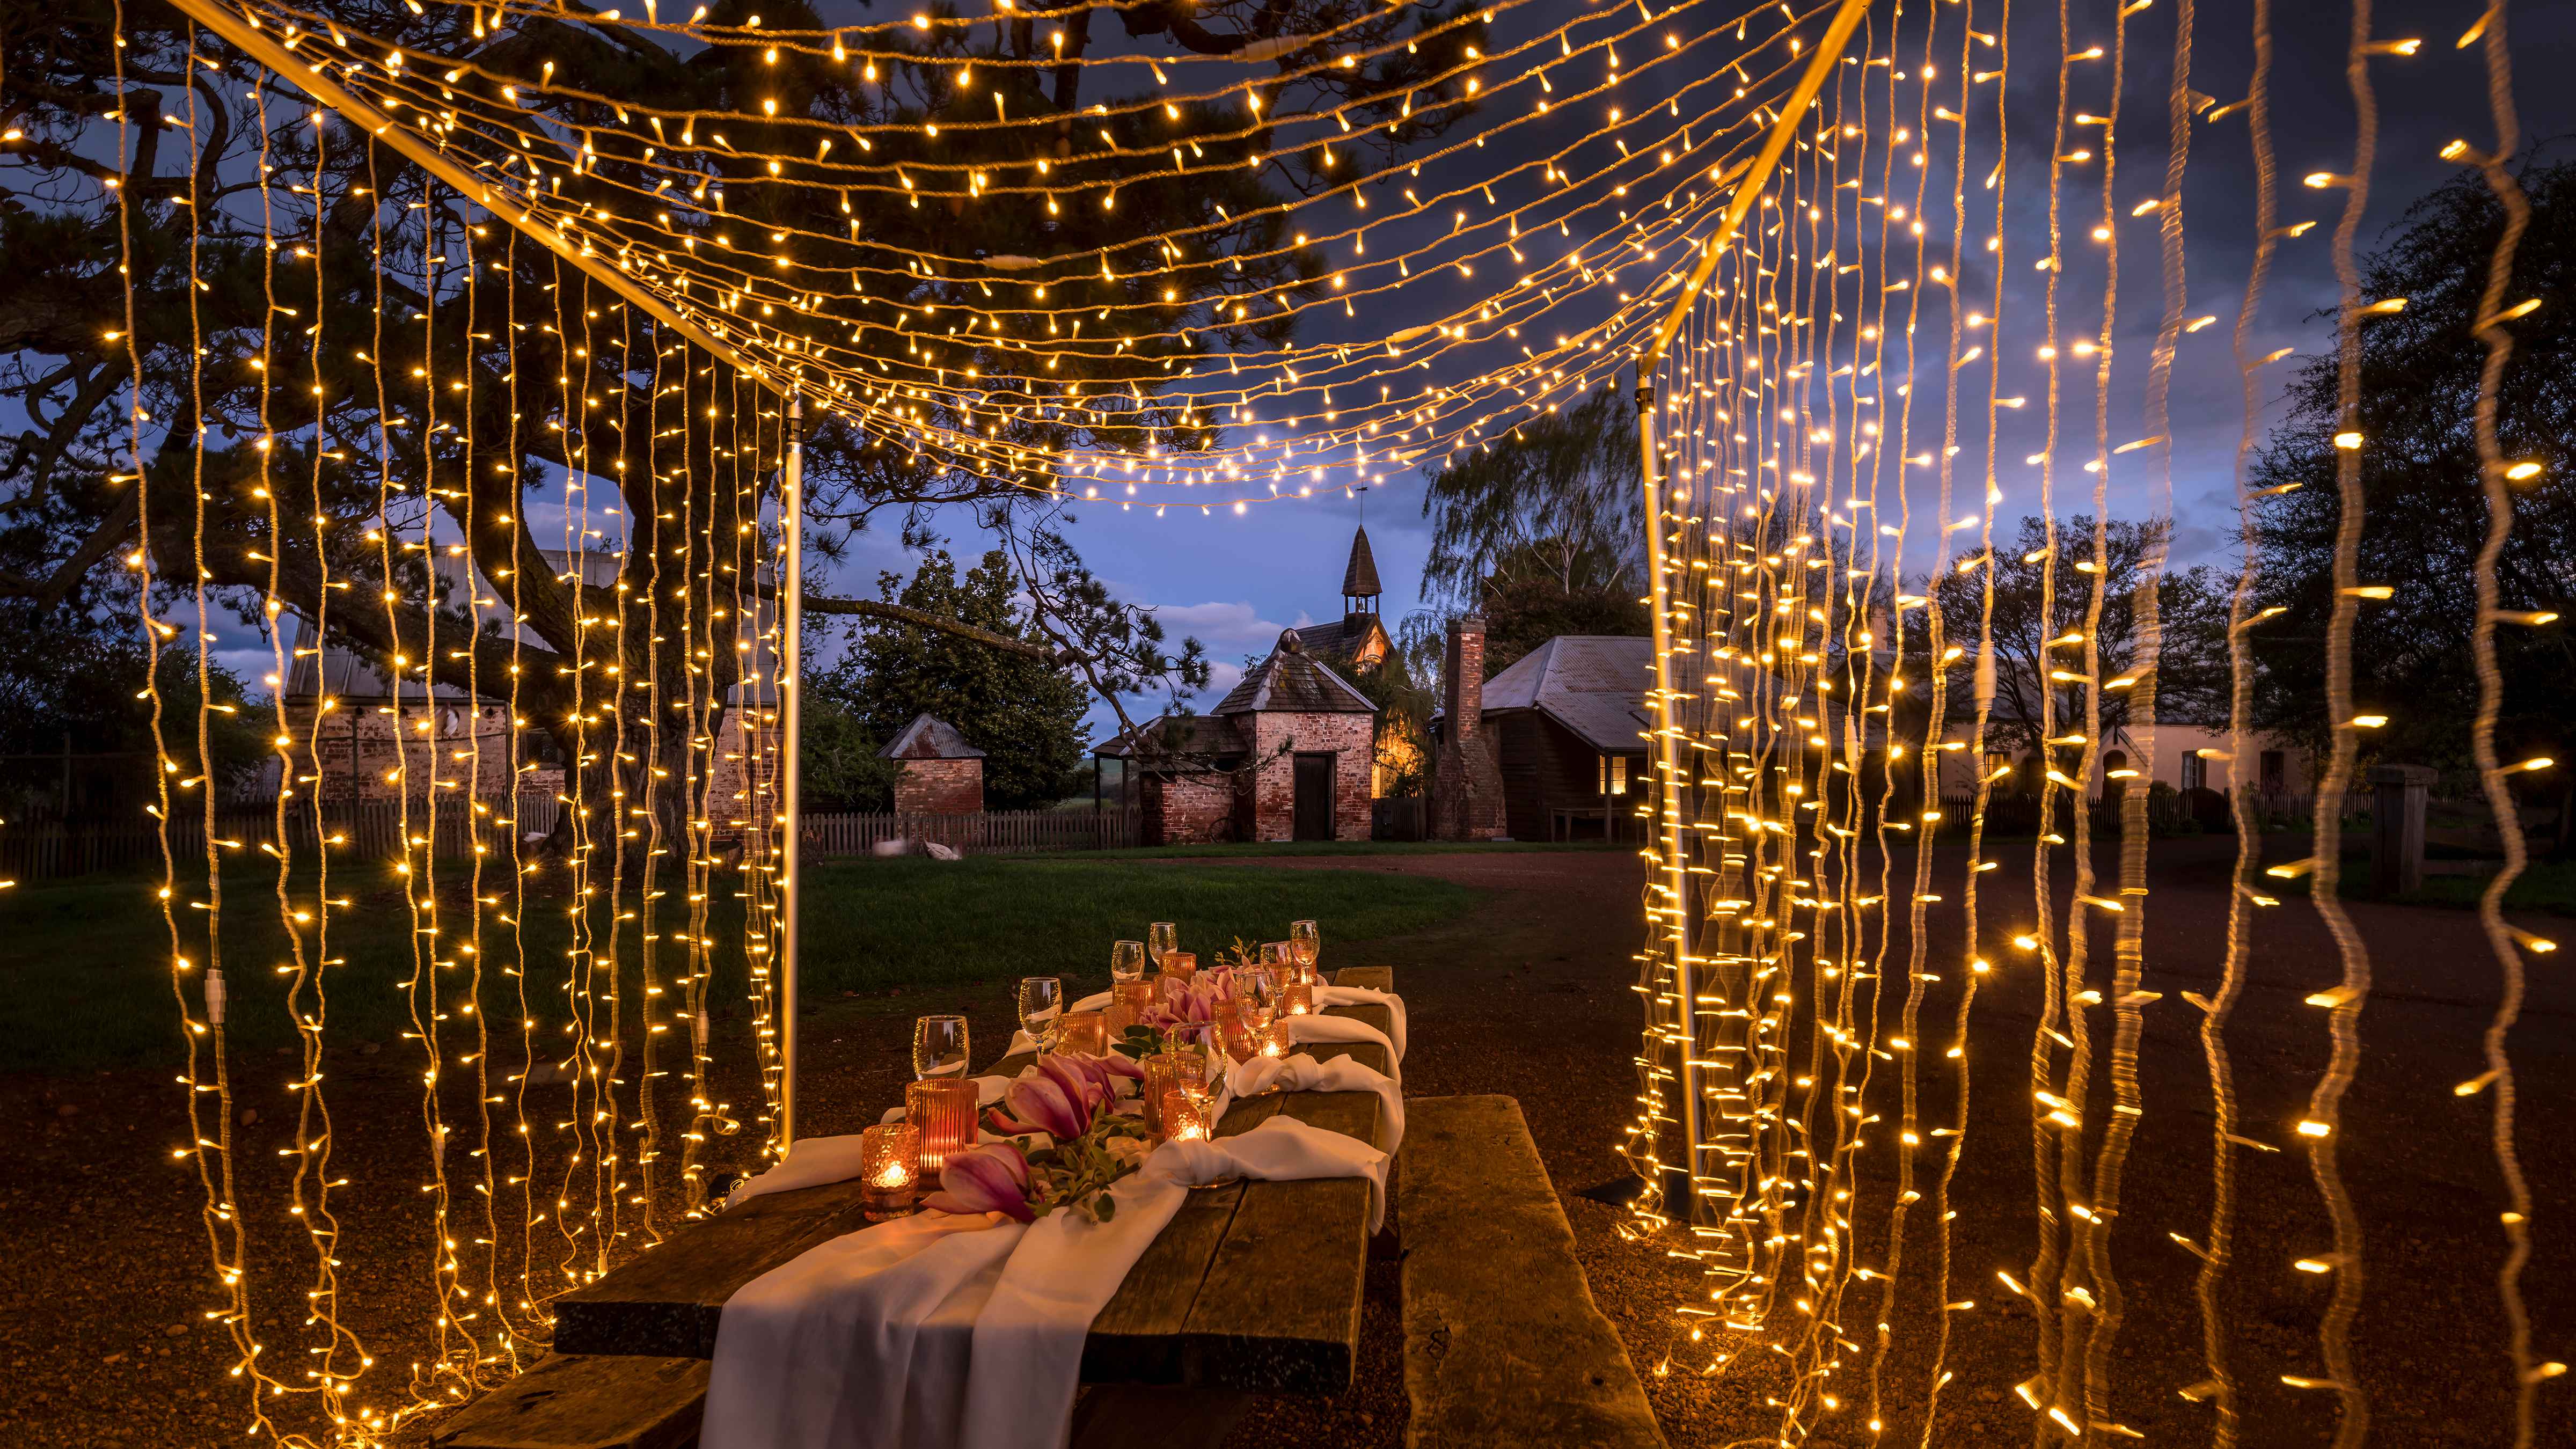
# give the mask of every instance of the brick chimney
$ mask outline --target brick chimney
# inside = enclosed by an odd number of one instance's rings
[[[1451,741],[1463,742],[1480,733],[1485,621],[1481,615],[1469,614],[1452,619],[1448,625],[1444,669],[1445,686],[1444,713]]]
[[[1482,696],[1485,638],[1483,617],[1470,614],[1452,620],[1447,632],[1444,701],[1445,737],[1436,756],[1429,813],[1432,838],[1447,840],[1486,840],[1506,838],[1506,808],[1494,739],[1482,730]]]

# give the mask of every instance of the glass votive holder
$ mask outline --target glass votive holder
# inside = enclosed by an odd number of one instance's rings
[[[934,1183],[938,1180],[947,1156],[965,1151],[977,1145],[978,1092],[972,1079],[940,1078],[909,1083],[905,1095],[905,1121],[919,1132],[917,1147],[920,1174]]]
[[[1148,1113],[1148,1127],[1158,1135],[1167,1135],[1162,1124],[1161,1110],[1166,1094],[1175,1089],[1203,1090],[1206,1085],[1206,1058],[1195,1051],[1160,1053],[1146,1056],[1141,1063],[1147,1077],[1140,1097]]]
[[[868,1127],[863,1133],[861,1173],[863,1217],[869,1222],[881,1222],[908,1215],[914,1210],[920,1175],[921,1131],[908,1121]]]
[[[1249,1053],[1250,1043],[1240,1007],[1232,1001],[1221,1001],[1214,1008],[1213,1017],[1220,1046],[1231,1059],[1241,1060]]]
[[[1260,1055],[1269,1058],[1285,1058],[1291,1054],[1294,1046],[1287,1019],[1283,1016],[1275,1019],[1258,1035],[1257,1049]]]
[[[1163,1092],[1159,1103],[1162,1137],[1168,1141],[1204,1140],[1211,1136],[1212,1128],[1206,1117],[1206,1103],[1202,1094],[1182,1087],[1173,1087]]]
[[[1103,1011],[1070,1012],[1063,1018],[1056,1049],[1060,1052],[1097,1056],[1107,1054],[1109,1042],[1108,1019]]]
[[[1156,986],[1147,981],[1113,984],[1110,1003],[1103,1013],[1109,1038],[1114,1042],[1123,1039],[1127,1030],[1144,1019],[1157,994]]]
[[[1197,972],[1197,960],[1195,954],[1190,952],[1174,951],[1165,957],[1163,963],[1163,974],[1188,982]]]
[[[1314,1013],[1313,988],[1310,983],[1301,980],[1289,982],[1282,990],[1280,1012],[1284,1015],[1308,1015]]]

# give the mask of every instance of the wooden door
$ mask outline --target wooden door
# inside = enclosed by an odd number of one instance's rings
[[[1293,836],[1297,841],[1335,839],[1334,815],[1335,756],[1327,753],[1301,753],[1294,756]]]

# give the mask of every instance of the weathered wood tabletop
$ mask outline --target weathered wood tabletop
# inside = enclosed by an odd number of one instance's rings
[[[1339,1393],[1352,1382],[1367,1256],[1368,1183],[1360,1178],[1248,1182],[1194,1190],[1094,1322],[1082,1362],[1085,1383],[1173,1386],[1261,1393]],[[864,1227],[857,1182],[765,1195],[712,1219],[683,1226],[662,1246],[556,1302],[555,1353],[712,1358],[724,1301],[738,1288],[822,1243]],[[1278,1113],[1386,1146],[1382,1106],[1372,1093],[1273,1093],[1234,1104],[1216,1130],[1221,1137],[1245,1132]],[[1375,1043],[1316,1043],[1300,1048],[1321,1060],[1346,1055],[1382,1071],[1392,1070],[1387,1050]],[[1393,989],[1391,968],[1345,968],[1338,984]],[[1368,1005],[1328,1009],[1391,1033],[1391,1010]],[[1028,1058],[1006,1058],[989,1071],[1010,1074]]]

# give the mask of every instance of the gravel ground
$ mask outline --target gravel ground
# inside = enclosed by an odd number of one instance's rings
[[[1345,869],[1433,874],[1490,892],[1486,905],[1449,925],[1381,943],[1327,942],[1327,965],[1395,964],[1413,1023],[1408,1093],[1502,1092],[1519,1098],[1573,1223],[1595,1298],[1626,1338],[1674,1445],[1768,1444],[1770,1368],[1655,1376],[1678,1305],[1706,1292],[1661,1241],[1623,1242],[1620,1211],[1576,1194],[1621,1175],[1612,1146],[1631,1109],[1639,881],[1633,857],[1579,852],[1245,859],[1243,869]],[[180,1102],[166,1071],[0,1079],[1,1358],[15,1383],[0,1416],[13,1446],[196,1445],[239,1440],[239,1400],[221,1372],[230,1350],[206,1330],[206,1245],[193,1173],[169,1164]],[[2355,1339],[2380,1444],[2511,1443],[2503,1321],[2492,1284],[2503,1255],[2485,1097],[2457,1098],[2450,1086],[2474,1076],[2497,975],[2468,913],[2356,905],[2377,973],[2361,1076],[2346,1103],[2345,1171],[2366,1223],[2369,1296]],[[1986,953],[2004,967],[1977,1000],[1968,1039],[1977,1088],[1954,1200],[1952,1296],[1980,1304],[1954,1315],[1938,1424],[1926,1441],[1920,1423],[1938,1289],[1928,1214],[1915,1215],[1880,1403],[1894,1442],[1981,1446],[2032,1442],[2034,1418],[2008,1390],[2029,1372],[2031,1320],[1998,1307],[1997,1268],[2025,1274],[2033,1236],[2027,1064],[2039,987],[2005,940],[2029,920],[2025,847],[1993,848],[2012,868],[1986,876]],[[2206,1233],[2210,1112],[2195,1011],[2180,993],[2212,989],[2223,944],[2227,840],[2161,842],[2149,917],[2148,1025],[2138,1068],[2146,1096],[2114,1256],[2130,1309],[2119,1349],[2111,1415],[2159,1442],[2204,1442],[2211,1414],[2175,1393],[2203,1376],[2193,1257],[2167,1237]],[[2222,1301],[2250,1446],[2327,1444],[2334,1431],[2332,1396],[2281,1386],[2280,1374],[2316,1375],[2315,1334],[2328,1284],[2289,1265],[2326,1247],[2324,1216],[2303,1153],[2240,1153],[2240,1262]],[[350,1321],[391,1366],[417,1353],[426,1279],[418,1166],[419,1076],[402,1051],[348,1046],[328,1064],[345,1170],[343,1280]],[[2284,1146],[2326,1052],[2325,1015],[2300,1003],[2341,969],[2314,912],[2297,902],[2263,914],[2230,1044],[2245,1137]],[[2552,1228],[2567,1206],[2571,1143],[2558,1124],[2576,1082],[2567,1029],[2576,991],[2544,957],[2513,1044],[2538,1228],[2525,1282],[2539,1358],[2565,1358],[2576,1334],[2576,1258]],[[982,1057],[1007,1029],[1004,989],[821,1002],[806,1023],[808,1130],[851,1131],[897,1093],[911,1015],[968,1001]],[[1359,1385],[1339,1402],[1265,1404],[1228,1441],[1238,1446],[1399,1445],[1404,1423],[1397,1271],[1373,1271]],[[299,1275],[275,1272],[255,1313],[290,1352]],[[292,1060],[237,1062],[244,1104],[279,1103]],[[2576,1443],[2568,1389],[2544,1386],[2536,1444]],[[246,1129],[244,1200],[259,1201],[261,1158],[287,1128],[266,1122]],[[1963,942],[1953,897],[1930,916],[1929,960],[1958,959]],[[1936,1123],[1951,1112],[1946,1073],[1926,1072],[1925,1116]],[[1865,1262],[1883,1256],[1885,1227],[1866,1213],[1856,1227]],[[1924,1006],[1937,1044],[1956,1005],[1943,985]],[[1814,1442],[1867,1443],[1852,1413]],[[1882,1185],[1890,1173],[1882,1153],[1863,1162]]]

